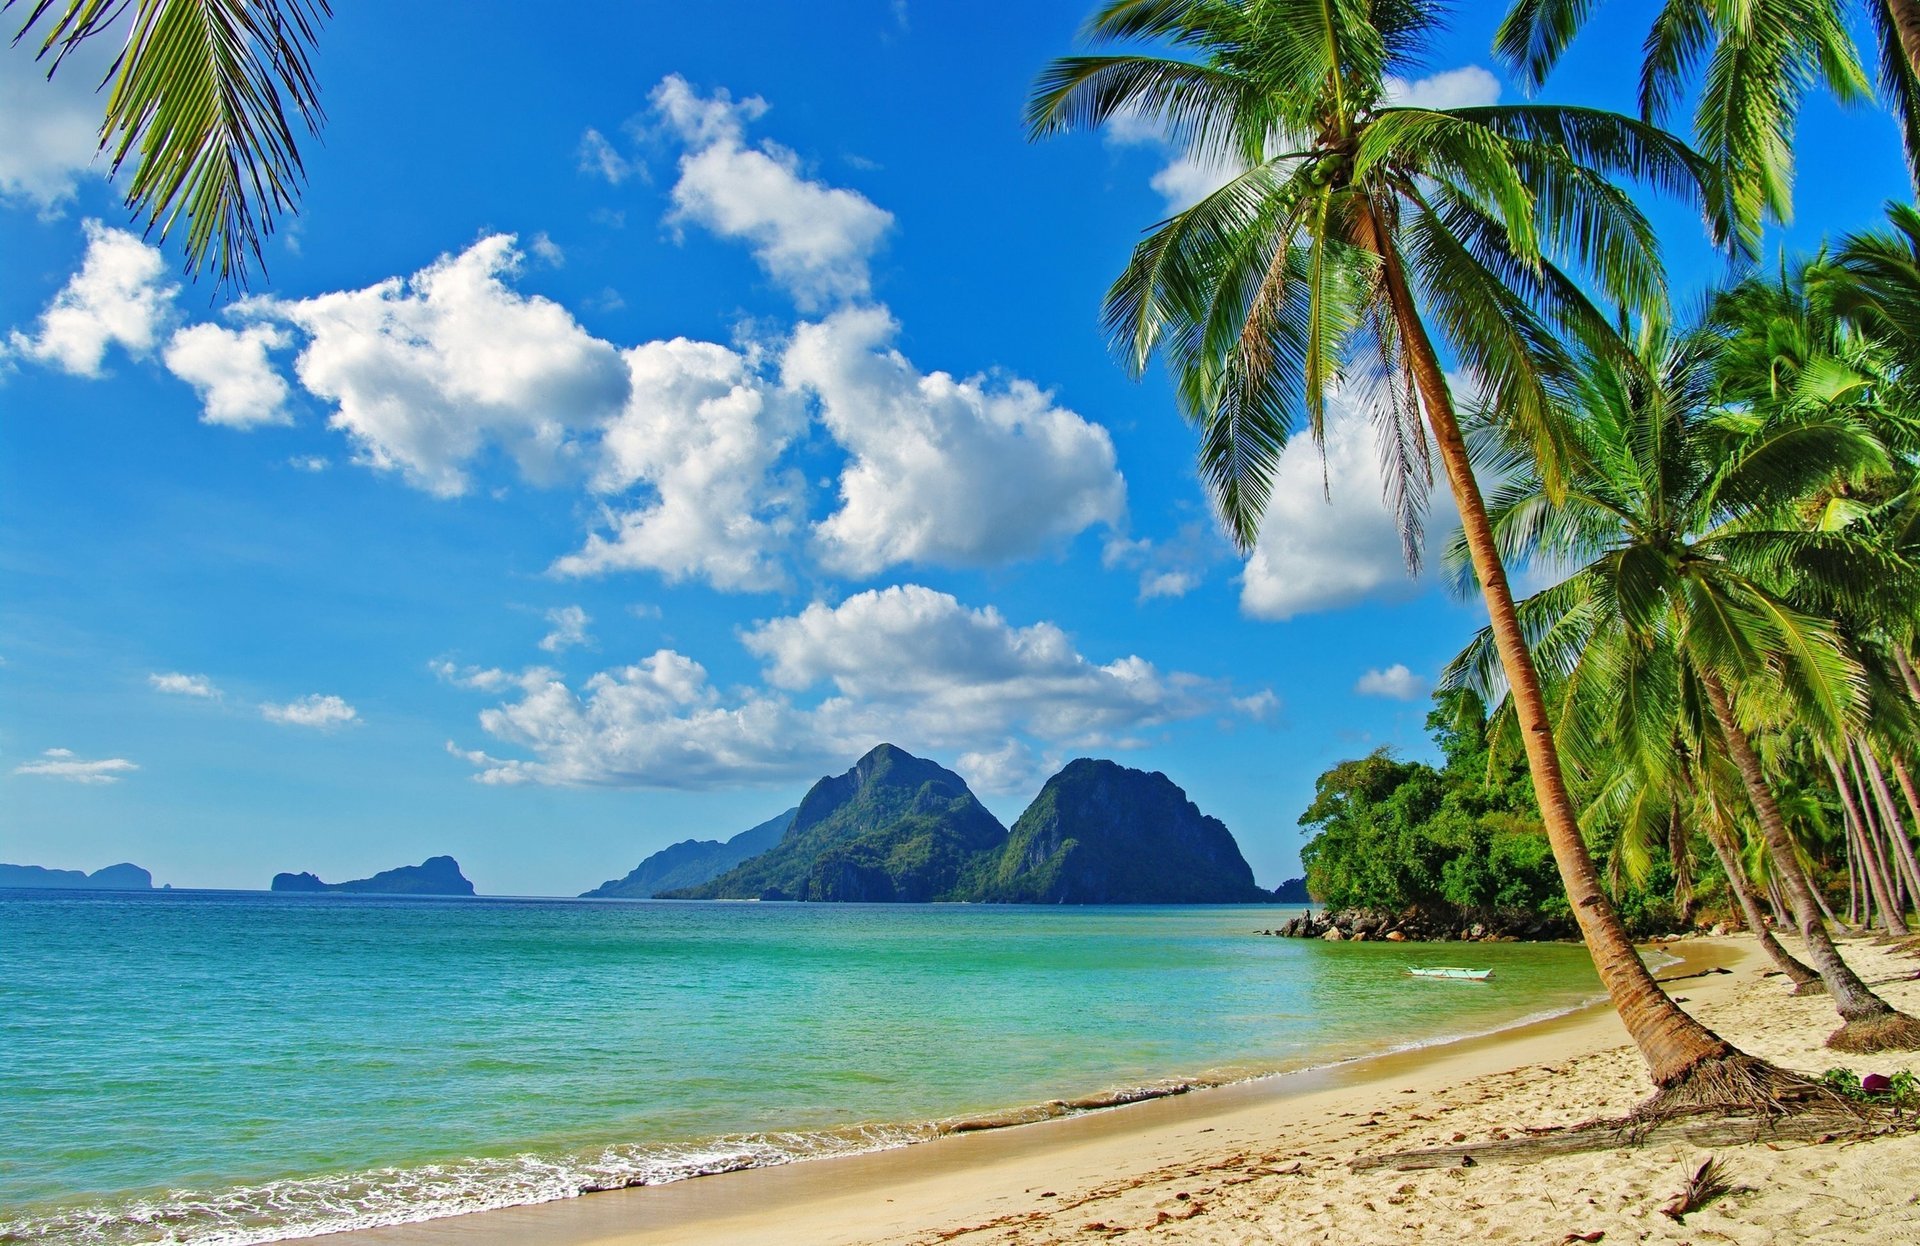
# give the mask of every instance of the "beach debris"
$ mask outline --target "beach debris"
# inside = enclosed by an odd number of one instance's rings
[[[1727,1179],[1724,1166],[1717,1157],[1710,1156],[1693,1171],[1682,1190],[1660,1209],[1661,1213],[1678,1222],[1684,1222],[1684,1216],[1731,1192],[1733,1188]]]
[[[1561,1246],[1570,1246],[1574,1243],[1596,1243],[1602,1241],[1606,1234],[1601,1229],[1587,1233],[1569,1232],[1561,1240]]]

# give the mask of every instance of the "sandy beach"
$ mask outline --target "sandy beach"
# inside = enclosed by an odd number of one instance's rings
[[[1789,1243],[1920,1242],[1920,1133],[1856,1143],[1764,1143],[1704,1150],[1680,1144],[1432,1171],[1351,1170],[1356,1156],[1505,1136],[1627,1111],[1648,1092],[1639,1061],[1612,1011],[1598,1007],[1492,1036],[1019,1128],[955,1137],[880,1154],[730,1174],[549,1204],[321,1238],[334,1246],[490,1246],[513,1242],[657,1246],[681,1243],[1018,1244],[1137,1240],[1205,1243],[1706,1242]],[[1920,1065],[1920,1057],[1899,1054],[1844,1061],[1820,1045],[1836,1020],[1825,997],[1792,998],[1745,937],[1688,940],[1669,948],[1685,959],[1664,972],[1685,1007],[1750,1052],[1813,1073],[1843,1064],[1863,1073]],[[1855,940],[1844,947],[1849,960],[1895,1005],[1920,1012],[1915,959],[1898,951]],[[1660,1211],[1709,1153],[1722,1161],[1734,1191],[1677,1222]]]

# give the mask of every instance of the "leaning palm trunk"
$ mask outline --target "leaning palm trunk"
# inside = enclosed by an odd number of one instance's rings
[[[1692,876],[1691,859],[1683,821],[1677,804],[1669,810],[1668,851],[1674,874],[1674,899],[1680,923],[1684,926],[1691,925],[1694,905],[1694,881]]]
[[[1871,825],[1855,796],[1856,789],[1829,748],[1823,743],[1821,748],[1842,803],[1842,810],[1850,847],[1850,879],[1855,868],[1865,876],[1874,905],[1879,911],[1883,925],[1889,935],[1898,936],[1907,933],[1873,841]],[[1850,908],[1850,916],[1859,916]]]
[[[1745,921],[1769,959],[1794,985],[1796,993],[1815,993],[1824,989],[1820,976],[1788,952],[1774,935],[1760,908],[1758,895],[1740,862],[1737,853],[1721,827],[1710,823],[1704,829],[1740,907]]]
[[[1778,878],[1791,904],[1808,953],[1844,1022],[1828,1039],[1826,1045],[1847,1051],[1920,1050],[1920,1022],[1897,1011],[1873,993],[1841,957],[1826,928],[1812,888],[1799,863],[1793,841],[1767,783],[1760,760],[1735,717],[1727,691],[1713,672],[1702,670],[1701,680],[1761,827]]]
[[[1542,818],[1573,913],[1615,1007],[1647,1062],[1660,1099],[1678,1103],[1693,1098],[1722,1099],[1726,1082],[1750,1080],[1749,1066],[1765,1066],[1742,1054],[1680,1008],[1661,989],[1639,955],[1607,895],[1581,833],[1562,770],[1537,672],[1528,648],[1443,371],[1418,314],[1395,248],[1384,243],[1371,220],[1363,222],[1361,244],[1379,258],[1389,297],[1429,424],[1458,510],[1521,731]]]
[[[1889,839],[1893,847],[1893,854],[1900,868],[1904,871],[1907,887],[1916,904],[1920,906],[1920,861],[1916,861],[1915,851],[1878,761],[1866,743],[1861,741],[1859,746],[1877,803],[1885,820]]]
[[[1916,818],[1920,818],[1920,795],[1916,795],[1915,784],[1903,761],[1896,755],[1891,758],[1891,763],[1906,800],[1909,810]]]
[[[1920,75],[1920,3],[1915,0],[1884,0],[1888,16],[1897,35],[1903,52],[1916,75]]]

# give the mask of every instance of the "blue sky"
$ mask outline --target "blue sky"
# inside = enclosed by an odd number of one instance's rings
[[[1402,572],[1364,432],[1335,426],[1329,503],[1311,447],[1290,450],[1259,550],[1240,560],[1214,532],[1163,377],[1130,382],[1104,349],[1098,300],[1138,233],[1207,178],[1144,134],[1026,142],[1018,118],[1034,72],[1072,44],[1082,4],[965,5],[875,0],[831,5],[585,6],[566,25],[529,22],[521,5],[341,7],[316,55],[329,119],[300,212],[268,245],[269,274],[242,303],[180,278],[177,252],[144,245],[89,156],[96,105],[79,73],[45,85],[18,49],[0,59],[0,858],[73,868],[133,859],[174,885],[258,887],[283,868],[342,878],[452,852],[484,893],[573,894],[681,837],[726,837],[768,816],[884,738],[955,767],[1009,823],[1059,763],[1091,754],[1165,772],[1232,828],[1263,883],[1296,872],[1300,814],[1321,769],[1382,744],[1422,754],[1426,684],[1476,625],[1477,610]],[[1816,103],[1804,122],[1795,246],[1868,224],[1906,186],[1889,121]],[[1486,54],[1495,5],[1470,5],[1412,95],[1444,102],[1519,98]],[[1635,5],[1616,5],[1546,95],[1621,107],[1632,87]],[[1695,290],[1721,271],[1685,208],[1658,206],[1677,291]]]

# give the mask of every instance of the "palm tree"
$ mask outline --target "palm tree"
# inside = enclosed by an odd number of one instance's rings
[[[1920,186],[1920,0],[1748,0],[1738,4],[1699,0],[1662,0],[1645,39],[1638,100],[1645,119],[1664,122],[1684,100],[1697,76],[1699,87],[1693,125],[1697,144],[1722,173],[1726,204],[1745,246],[1757,246],[1762,217],[1790,220],[1793,134],[1798,111],[1810,86],[1823,85],[1840,103],[1856,103],[1870,96],[1872,87],[1847,26],[1863,15],[1875,39],[1881,95],[1898,118],[1910,172]],[[1596,7],[1599,0],[1515,0],[1496,36],[1495,52],[1529,84],[1543,83]]]
[[[1538,106],[1433,109],[1395,106],[1387,78],[1417,69],[1441,26],[1442,4],[1415,0],[1111,0],[1085,28],[1093,42],[1147,41],[1156,49],[1059,58],[1039,77],[1027,114],[1034,137],[1099,127],[1120,116],[1154,118],[1193,153],[1241,167],[1224,187],[1152,229],[1108,294],[1105,317],[1115,345],[1137,375],[1160,353],[1200,439],[1200,469],[1231,537],[1244,549],[1255,541],[1278,457],[1301,415],[1318,438],[1329,392],[1343,385],[1369,408],[1388,452],[1387,494],[1401,516],[1411,561],[1433,447],[1458,507],[1509,681],[1545,827],[1576,918],[1618,1012],[1642,1052],[1662,1104],[1753,1101],[1779,1090],[1785,1075],[1739,1052],[1677,1007],[1647,972],[1608,898],[1580,832],[1540,690],[1461,432],[1441,343],[1551,474],[1562,460],[1554,392],[1574,371],[1565,337],[1604,339],[1609,321],[1561,264],[1584,268],[1610,305],[1644,309],[1665,297],[1654,233],[1616,175],[1695,195],[1706,170],[1684,144],[1649,125],[1599,110]]]
[[[309,58],[316,32],[330,14],[329,0],[67,0],[39,44],[50,78],[77,48],[94,40],[125,38],[101,87],[111,82],[98,144],[115,176],[132,156],[125,205],[165,239],[184,216],[187,269],[196,273],[212,265],[222,286],[245,286],[250,258],[264,267],[262,243],[280,213],[294,211],[304,171],[288,112],[289,103],[310,135],[318,135],[323,118]],[[28,9],[13,42],[20,43],[57,4],[54,0],[5,0],[0,10]]]
[[[1878,442],[1853,420],[1828,414],[1721,412],[1714,402],[1718,335],[1705,331],[1673,336],[1654,325],[1639,334],[1640,367],[1596,360],[1575,386],[1577,471],[1558,498],[1517,450],[1501,458],[1491,515],[1508,557],[1543,556],[1579,570],[1525,602],[1521,615],[1540,661],[1559,677],[1563,733],[1630,765],[1655,776],[1672,770],[1676,722],[1693,752],[1721,754],[1737,771],[1812,961],[1844,1021],[1828,1044],[1845,1050],[1920,1049],[1920,1023],[1889,1007],[1844,963],[1834,946],[1753,736],[1758,729],[1796,724],[1822,741],[1842,740],[1863,725],[1867,682],[1833,622],[1810,611],[1883,599],[1913,611],[1916,596],[1913,566],[1853,528],[1811,533],[1795,521],[1799,504],[1837,478],[1863,478],[1887,461]],[[1484,686],[1498,680],[1484,632],[1450,669],[1450,677]]]

